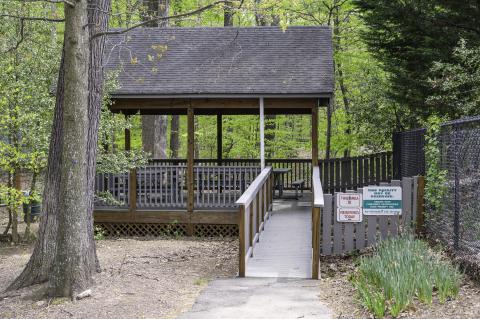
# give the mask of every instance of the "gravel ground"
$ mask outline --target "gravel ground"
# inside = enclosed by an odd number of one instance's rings
[[[354,260],[351,258],[324,258],[321,262],[321,272],[322,278],[320,288],[320,299],[328,305],[336,313],[334,318],[349,319],[373,318],[361,305],[356,297],[356,292],[349,280],[349,276],[355,271]],[[418,303],[410,307],[409,311],[401,315],[400,318],[445,319],[476,319],[480,318],[480,285],[465,277],[459,295],[455,300],[450,300],[441,305],[435,297],[432,305],[426,305]]]
[[[40,285],[15,292],[12,297],[0,296],[0,318],[148,318],[174,318],[180,313],[189,309],[198,295],[210,280],[217,278],[234,277],[237,271],[237,241],[233,239],[187,239],[130,239],[102,240],[97,242],[98,254],[103,271],[95,276],[95,283],[92,289],[93,293],[91,297],[73,303],[64,299],[42,299],[44,287]],[[1,291],[21,272],[31,253],[31,246],[5,246],[0,246],[0,287]]]

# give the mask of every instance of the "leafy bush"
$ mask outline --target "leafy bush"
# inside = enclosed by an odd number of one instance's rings
[[[444,303],[447,299],[456,297],[459,291],[461,276],[459,270],[450,263],[442,260],[430,250],[425,242],[407,236],[382,241],[376,249],[373,256],[361,258],[357,273],[352,277],[352,281],[357,290],[359,298],[364,306],[378,318],[383,318],[387,311],[395,318],[416,299],[421,302],[427,304],[432,303],[435,292],[440,302]]]

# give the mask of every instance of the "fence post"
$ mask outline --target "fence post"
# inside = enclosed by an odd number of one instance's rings
[[[320,214],[321,208],[313,206],[313,213],[312,220],[313,224],[312,231],[313,250],[312,257],[312,279],[319,279],[319,269],[320,247],[320,238],[319,234],[320,226]]]
[[[455,253],[459,248],[459,232],[460,224],[459,217],[460,212],[459,193],[459,169],[458,165],[459,165],[458,161],[459,153],[459,133],[457,125],[454,125],[454,184],[454,222],[453,226],[454,234],[454,247]]]
[[[417,206],[416,227],[416,235],[420,235],[424,234],[424,225],[425,227],[424,220],[424,200],[425,184],[425,180],[424,176],[418,176],[417,181],[417,194],[415,194],[417,197]]]
[[[137,205],[137,171],[135,168],[130,170],[129,175],[128,187],[129,195],[129,210],[130,216],[133,220]]]
[[[244,205],[240,205],[239,210],[239,277],[245,277],[245,271],[246,267],[245,260],[246,256],[245,251],[246,253],[245,238],[245,207]]]
[[[402,150],[401,143],[401,132],[393,132],[392,139],[393,162],[393,179],[401,179],[401,154]]]

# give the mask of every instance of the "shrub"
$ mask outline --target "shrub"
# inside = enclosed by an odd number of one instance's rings
[[[434,254],[425,242],[408,236],[393,239],[385,240],[378,245],[372,257],[361,257],[356,274],[352,277],[352,281],[357,290],[360,301],[377,318],[383,318],[387,311],[394,317],[398,317],[400,313],[408,307],[415,299],[426,304],[432,303],[435,290],[440,302],[444,302],[449,298],[457,297],[461,280],[461,275],[458,269],[448,262],[440,259],[438,255]]]

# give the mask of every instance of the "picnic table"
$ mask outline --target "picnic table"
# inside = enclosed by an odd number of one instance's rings
[[[279,198],[283,197],[284,181],[284,175],[290,172],[292,168],[275,168],[273,169],[274,181],[274,192],[277,188],[279,192]]]

